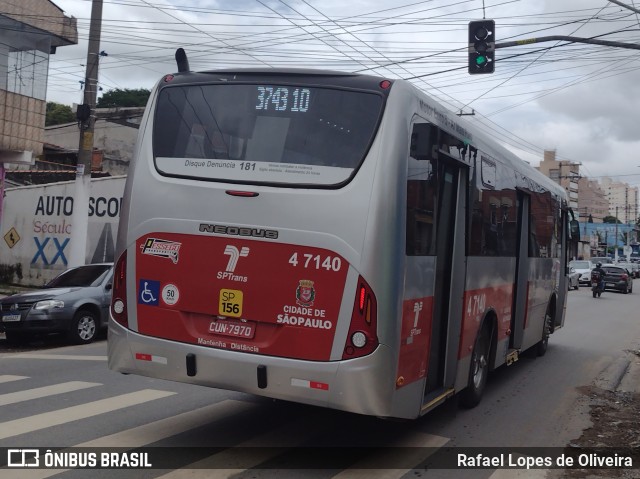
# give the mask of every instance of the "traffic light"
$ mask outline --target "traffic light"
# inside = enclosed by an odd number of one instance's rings
[[[469,22],[469,30],[468,70],[470,74],[489,74],[494,72],[495,42],[495,20],[478,20]]]

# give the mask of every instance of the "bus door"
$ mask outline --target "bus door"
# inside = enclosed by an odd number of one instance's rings
[[[444,153],[439,152],[438,211],[436,218],[436,258],[434,282],[434,296],[432,314],[432,328],[430,342],[425,398],[430,399],[432,393],[453,385],[455,378],[459,339],[463,309],[463,298],[465,271],[465,209],[467,188],[463,186],[467,183],[468,169],[459,165]]]
[[[402,336],[398,377],[399,384],[406,385],[421,380],[425,382],[423,404],[430,402],[453,387],[457,366],[458,346],[462,319],[465,276],[465,207],[467,195],[468,167],[464,160],[467,150],[462,143],[429,123],[416,123],[413,128],[411,152],[408,165],[407,194],[406,265],[402,321]]]
[[[521,349],[523,341],[526,314],[529,278],[529,263],[528,259],[529,255],[528,245],[529,237],[529,224],[530,202],[529,196],[519,190],[517,193],[517,239],[515,278],[513,297],[511,324],[511,331],[509,349]]]

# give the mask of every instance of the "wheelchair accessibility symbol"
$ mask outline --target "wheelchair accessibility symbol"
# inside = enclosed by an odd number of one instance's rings
[[[141,304],[156,306],[159,304],[159,300],[160,282],[146,279],[140,279],[139,286],[138,303]]]

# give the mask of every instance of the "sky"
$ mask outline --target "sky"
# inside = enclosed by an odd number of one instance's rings
[[[555,150],[558,159],[581,163],[581,175],[597,179],[606,176],[640,187],[640,50],[558,41],[549,41],[497,49],[494,75],[468,75],[467,66],[468,22],[485,18],[495,20],[497,43],[559,35],[607,40],[640,46],[640,14],[607,0],[371,0],[104,0],[100,50],[108,54],[100,59],[99,84],[103,92],[116,88],[151,88],[164,74],[176,71],[174,54],[177,47],[185,48],[193,71],[240,67],[293,67],[329,69],[408,79],[454,112],[474,115],[464,116],[535,167],[542,159],[544,150]],[[79,45],[59,48],[51,57],[47,100],[66,104],[81,103],[92,0],[53,0],[67,15],[78,18]],[[622,0],[627,5],[640,11],[640,0]]]

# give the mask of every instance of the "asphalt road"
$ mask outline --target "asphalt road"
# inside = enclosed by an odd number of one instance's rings
[[[182,478],[215,477],[257,478],[288,477],[348,478],[365,477],[489,478],[516,477],[540,478],[557,473],[544,470],[524,471],[525,476],[499,468],[480,470],[414,470],[406,454],[398,464],[384,458],[390,446],[420,446],[403,450],[418,465],[434,451],[446,447],[565,447],[589,426],[589,405],[583,389],[597,381],[618,381],[622,364],[629,363],[631,350],[640,350],[640,289],[631,295],[609,292],[594,300],[586,287],[570,293],[565,327],[552,335],[547,353],[543,358],[523,357],[511,366],[493,372],[481,405],[471,410],[459,409],[454,399],[417,421],[390,421],[253,397],[248,395],[113,373],[106,368],[106,340],[85,346],[67,346],[58,339],[43,340],[18,349],[10,349],[4,340],[0,340],[0,448],[67,447],[121,447],[166,446],[167,455],[184,453],[178,447],[213,447],[204,454],[186,455],[165,470],[91,470],[90,477]],[[277,469],[278,465],[303,451],[299,447],[312,446],[330,447],[344,445],[383,448],[355,459],[328,457],[336,450],[312,449],[316,463],[324,450],[327,456],[323,466],[312,470]],[[0,472],[1,477],[38,478],[50,477],[85,478],[89,470],[60,471],[40,469]],[[210,454],[214,469],[195,469],[193,465]],[[251,451],[239,459],[233,451]],[[251,449],[227,449],[233,445]]]

